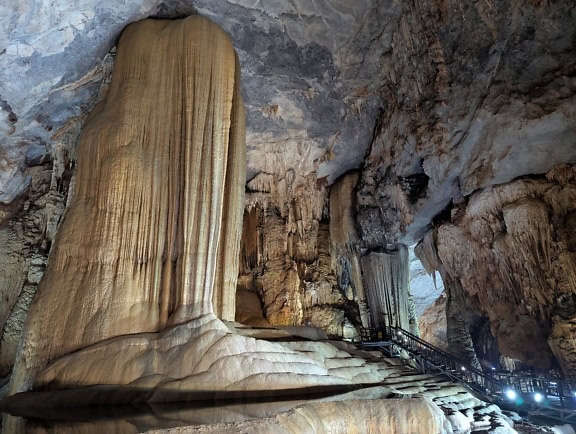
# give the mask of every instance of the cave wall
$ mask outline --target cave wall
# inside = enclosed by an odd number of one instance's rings
[[[394,245],[399,242],[410,245],[422,238],[432,221],[444,208],[479,189],[507,182],[526,174],[543,174],[559,163],[576,161],[575,132],[576,53],[573,2],[563,1],[553,3],[492,1],[469,3],[451,1],[419,0],[405,3],[398,27],[392,34],[393,48],[384,55],[383,113],[363,169],[358,194],[359,225],[373,243]]]
[[[404,4],[398,27],[392,33],[392,49],[384,55],[383,113],[375,129],[373,141],[364,162],[357,190],[356,206],[359,231],[368,246],[393,249],[400,244],[410,244],[423,238],[428,231],[449,217],[451,210],[467,202],[469,196],[484,191],[485,197],[498,194],[491,187],[506,184],[523,175],[543,175],[558,164],[576,162],[575,129],[576,53],[573,4],[565,1],[548,4],[541,2],[481,2],[466,4],[450,1],[412,1]],[[460,273],[467,275],[463,257],[474,256],[477,245],[469,245],[465,255],[455,258],[462,268],[461,272],[445,275],[448,347],[474,364],[478,363],[472,333],[488,311],[500,310],[489,317],[490,326],[502,354],[542,366],[551,366],[553,359],[548,338],[552,326],[558,335],[569,335],[571,325],[555,326],[547,320],[549,314],[517,317],[513,325],[506,320],[510,313],[524,310],[522,296],[513,301],[475,310],[468,282],[460,282]],[[550,311],[555,302],[545,294],[553,293],[547,285],[541,284],[531,292],[537,300],[531,309]],[[531,211],[507,216],[518,232],[535,230],[527,221],[535,218]],[[450,250],[451,239],[462,237],[446,229],[434,230],[434,241]],[[511,333],[522,322],[525,335],[514,345],[512,334],[507,343],[503,330],[510,326]],[[479,298],[493,293],[492,283],[476,284]],[[529,334],[534,334],[533,354],[527,357],[520,348],[530,341]],[[541,264],[531,260],[532,274],[541,275]],[[550,219],[550,226],[561,232],[563,223]],[[566,341],[551,346],[564,346],[566,359],[571,343]],[[511,265],[507,270],[515,280],[518,271]],[[517,263],[519,259],[508,259],[502,254],[502,263]],[[477,279],[486,280],[484,272]]]
[[[434,253],[424,253],[428,258],[437,253],[436,263],[431,267],[439,269],[458,289],[457,294],[464,298],[464,306],[489,319],[491,334],[496,338],[498,350],[504,355],[540,369],[560,369],[567,375],[574,375],[574,333],[576,285],[576,259],[573,240],[576,191],[574,166],[563,165],[552,170],[544,177],[523,179],[490,188],[474,194],[462,205],[452,210],[450,220],[438,225],[431,236]],[[450,308],[446,314],[450,323]],[[471,329],[471,321],[464,328]]]

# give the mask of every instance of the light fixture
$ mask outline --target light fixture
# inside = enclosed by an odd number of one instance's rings
[[[400,336],[402,335],[402,332],[401,331],[397,331],[397,335]]]
[[[461,368],[462,371],[466,371],[466,369],[463,365]]]
[[[492,365],[491,370],[495,370],[497,369],[493,366]]]
[[[505,391],[505,393],[506,397],[510,400],[514,400],[517,398],[517,394],[514,390],[510,389],[509,389]]]
[[[540,403],[543,399],[544,398],[543,395],[537,392],[536,392],[533,397],[535,402]]]

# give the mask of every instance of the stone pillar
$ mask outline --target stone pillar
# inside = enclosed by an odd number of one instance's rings
[[[109,94],[88,117],[79,145],[76,191],[54,244],[46,272],[30,308],[11,388],[12,392],[28,389],[36,372],[54,358],[119,335],[159,331],[167,326],[214,312],[226,319],[233,319],[245,176],[245,143],[244,110],[239,88],[239,65],[233,46],[225,32],[206,18],[195,16],[180,20],[145,20],[128,26],[121,36]]]
[[[399,245],[397,250],[389,252],[370,252],[361,258],[361,263],[370,313],[371,329],[382,329],[386,326],[397,326],[412,332],[416,332],[414,321],[411,322],[409,292],[409,260],[407,246]]]

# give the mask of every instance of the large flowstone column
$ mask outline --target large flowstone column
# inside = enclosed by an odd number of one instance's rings
[[[224,319],[234,319],[234,306],[245,177],[245,129],[244,110],[239,88],[239,66],[232,44],[225,32],[207,19],[195,16],[182,20],[146,20],[127,26],[118,44],[117,59],[108,96],[93,111],[86,122],[79,146],[76,191],[53,248],[46,272],[30,308],[12,385],[12,392],[29,388],[36,372],[53,359],[115,336],[156,331],[212,312]]]

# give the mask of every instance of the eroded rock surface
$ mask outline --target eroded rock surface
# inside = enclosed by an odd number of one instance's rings
[[[78,178],[74,196],[54,246],[47,269],[30,309],[12,385],[13,391],[29,388],[38,370],[57,357],[115,336],[162,330],[167,326],[213,312],[224,318],[233,319],[245,175],[244,112],[239,89],[239,68],[231,42],[222,30],[205,18],[194,17],[181,21],[149,20],[127,27],[119,45],[116,67],[107,98],[96,107],[84,129],[78,153]],[[156,107],[159,102],[168,109],[159,114]]]
[[[547,178],[519,180],[487,189],[471,196],[468,202],[452,212],[452,219],[435,229],[435,246],[440,263],[438,267],[460,286],[460,294],[475,311],[489,318],[491,331],[497,340],[501,353],[543,369],[553,368],[556,359],[565,374],[574,374],[574,346],[573,323],[576,313],[574,302],[576,291],[576,259],[572,240],[573,225],[571,221],[576,201],[574,167],[562,166],[548,173]]]
[[[452,201],[457,202],[475,190],[507,182],[524,174],[543,174],[559,163],[576,161],[575,130],[576,54],[573,4],[569,1],[558,2],[553,6],[541,3],[479,2],[471,4],[451,4],[440,1],[405,2],[399,25],[392,36],[393,49],[385,56],[384,70],[386,74],[384,84],[385,109],[363,171],[358,194],[358,210],[359,224],[372,243],[379,245],[394,244],[400,241],[409,244],[421,238],[432,219]]]

